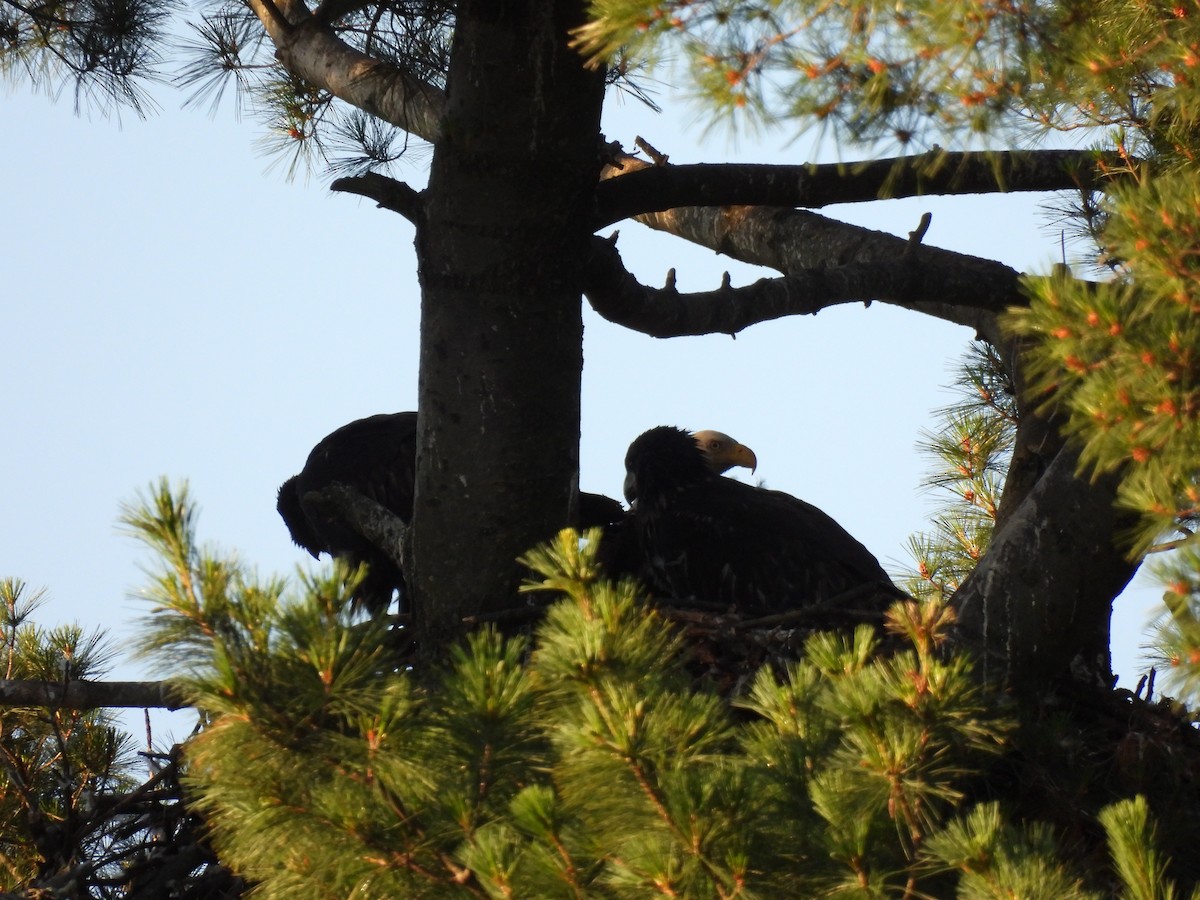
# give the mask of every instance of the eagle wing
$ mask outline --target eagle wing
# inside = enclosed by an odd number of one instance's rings
[[[656,510],[647,510],[641,517],[639,537],[656,587],[678,599],[718,607],[736,606],[743,611],[764,612],[812,606],[864,585],[877,585],[886,594],[898,593],[875,557],[832,518],[815,506],[785,493],[753,487],[728,479],[715,479],[680,489]]]

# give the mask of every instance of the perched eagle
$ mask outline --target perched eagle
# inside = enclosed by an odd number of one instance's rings
[[[830,517],[813,505],[785,493],[763,489],[720,477],[703,449],[706,432],[694,436],[683,429],[665,426],[645,431],[630,446],[626,456],[626,494],[636,499],[630,515],[651,587],[680,602],[720,608],[734,606],[744,613],[761,614],[817,605],[856,589],[863,589],[862,605],[883,605],[901,595],[873,555]]]
[[[350,422],[327,435],[312,449],[302,471],[281,484],[276,505],[295,543],[317,559],[323,551],[354,565],[366,563],[369,570],[357,593],[356,601],[374,614],[386,612],[395,590],[404,593],[403,571],[389,555],[365,539],[357,530],[304,502],[305,495],[338,482],[379,503],[407,524],[412,519],[416,448],[416,412],[403,412],[391,414],[380,414]]]
[[[692,438],[706,465],[714,474],[719,475],[734,467],[747,467],[753,472],[757,467],[757,457],[751,449],[725,433],[709,430],[703,430],[693,433]],[[632,480],[628,467],[623,490],[627,501],[631,506],[635,505],[637,494],[636,484]]]
[[[611,578],[634,577],[646,582],[652,582],[641,548],[636,521],[633,512],[637,505],[637,485],[628,470],[622,490],[631,509],[631,513],[623,517],[614,517],[607,523],[600,547],[598,560]],[[700,453],[706,467],[715,475],[720,475],[734,467],[744,467],[754,471],[757,467],[756,454],[750,449],[725,433],[709,430],[696,431],[692,437],[696,448]]]
[[[368,572],[355,597],[358,604],[375,614],[386,612],[396,591],[403,602],[405,583],[402,569],[389,554],[363,537],[352,525],[323,511],[304,497],[338,482],[383,506],[407,525],[412,521],[416,462],[416,411],[374,415],[348,423],[325,437],[312,449],[301,472],[284,482],[278,491],[277,508],[295,543],[316,558],[326,552],[353,565],[367,563]],[[609,525],[625,518],[620,502],[601,495],[580,493],[575,525],[579,527]]]

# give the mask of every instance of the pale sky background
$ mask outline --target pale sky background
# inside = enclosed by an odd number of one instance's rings
[[[74,113],[69,89],[57,102],[21,84],[3,94],[0,327],[4,377],[0,386],[0,577],[17,576],[51,597],[36,618],[46,626],[72,621],[109,631],[120,657],[113,678],[162,677],[129,657],[129,640],[149,604],[136,596],[148,554],[115,527],[120,505],[162,475],[187,480],[200,507],[200,538],[236,553],[264,574],[291,572],[312,560],[292,543],[274,508],[277,485],[301,468],[310,448],[332,429],[361,416],[416,408],[418,293],[412,229],[404,219],[352,196],[331,194],[323,172],[290,182],[257,149],[265,128],[250,115],[239,121],[229,100],[215,116],[182,107],[186,93],[156,89],[161,111],[146,120]],[[891,572],[907,566],[906,537],[925,527],[935,499],[920,487],[928,463],[914,451],[921,430],[954,395],[946,389],[970,331],[876,302],[753,326],[739,335],[657,340],[614,327],[587,309],[581,455],[583,489],[620,497],[625,448],[641,431],[658,424],[725,430],[756,450],[760,464],[756,478],[819,505],[868,546]],[[905,236],[926,209],[934,213],[926,244],[997,259],[1025,271],[1044,271],[1059,258],[1059,233],[1035,195],[894,201],[829,208],[824,214]],[[662,95],[667,112],[658,116],[635,101],[610,99],[603,130],[629,148],[640,134],[676,162],[829,162],[810,139],[782,133],[731,142],[726,134],[706,134],[684,102]],[[715,289],[727,267],[740,285],[766,274],[626,221],[618,243],[628,267],[646,283],[659,285],[674,265],[681,290]],[[1114,620],[1114,665],[1124,686],[1135,685],[1146,623],[1156,611],[1159,593],[1147,583],[1119,599]],[[427,152],[392,174],[423,185]],[[155,733],[156,743],[170,738],[168,724]]]

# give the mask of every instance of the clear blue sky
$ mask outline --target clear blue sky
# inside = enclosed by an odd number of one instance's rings
[[[311,446],[331,429],[366,414],[415,408],[419,302],[411,226],[358,198],[329,193],[323,173],[289,183],[256,149],[263,128],[249,116],[239,122],[228,104],[215,117],[180,108],[185,95],[165,89],[155,93],[163,109],[150,119],[75,116],[69,93],[56,102],[21,85],[3,95],[6,124],[0,136],[0,169],[5,172],[0,323],[5,358],[0,403],[0,576],[14,575],[51,594],[39,621],[104,627],[122,650],[148,605],[136,596],[147,555],[115,528],[120,504],[161,475],[188,480],[201,509],[200,535],[270,574],[312,562],[290,540],[274,509],[277,486],[301,467]],[[920,486],[926,465],[913,448],[933,409],[947,404],[953,366],[972,335],[967,330],[875,303],[755,326],[738,336],[656,340],[616,328],[587,311],[581,456],[583,488],[620,497],[625,447],[643,429],[660,423],[727,431],[754,448],[760,462],[757,478],[819,505],[857,536],[893,571],[906,564],[905,539],[925,525],[933,500]],[[900,236],[915,227],[923,211],[935,213],[925,242],[1042,272],[1059,257],[1058,234],[1034,198],[1016,196],[858,204],[825,212]],[[667,113],[658,117],[633,101],[610,102],[604,131],[630,148],[639,133],[675,161],[818,161],[811,141],[778,134],[732,143],[693,124],[683,103],[666,97]],[[632,272],[657,285],[673,265],[684,290],[714,288],[727,267],[742,284],[761,273],[632,223],[622,223],[619,245]],[[1145,587],[1120,599],[1114,624],[1116,668],[1129,686],[1157,592]],[[421,184],[427,153],[394,174]],[[115,677],[156,676],[124,656]]]

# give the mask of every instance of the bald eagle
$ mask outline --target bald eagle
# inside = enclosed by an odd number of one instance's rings
[[[651,588],[680,602],[761,614],[817,605],[860,588],[866,602],[877,599],[882,605],[901,595],[873,555],[833,519],[813,505],[785,493],[759,488],[718,476],[702,448],[704,439],[678,428],[664,426],[648,430],[631,443],[626,456],[626,493],[637,499],[630,514]]]
[[[622,518],[612,518],[605,530],[600,546],[598,560],[609,576],[615,580],[627,576],[638,578],[644,581],[652,581],[646,567],[632,510],[637,506],[637,485],[628,470],[623,489],[632,513]],[[727,434],[711,430],[700,430],[691,436],[708,470],[715,475],[720,475],[735,467],[744,467],[754,471],[757,467],[757,458],[752,450]]]
[[[728,435],[721,432],[710,430],[700,430],[691,435],[696,447],[700,452],[706,466],[713,474],[720,475],[734,467],[747,467],[753,472],[757,467],[757,458],[752,450]],[[628,468],[623,492],[631,506],[635,504],[637,493],[636,484],[632,482]]]
[[[367,540],[353,524],[330,514],[305,497],[338,482],[381,505],[407,525],[412,522],[416,461],[416,411],[375,415],[350,422],[324,437],[311,451],[301,472],[282,483],[277,496],[277,508],[295,543],[317,558],[325,552],[354,566],[365,563],[368,571],[355,596],[356,603],[374,614],[385,613],[397,591],[403,607],[405,582],[403,570],[391,554]],[[625,518],[620,502],[601,495],[580,493],[574,524],[577,528],[611,524]]]

